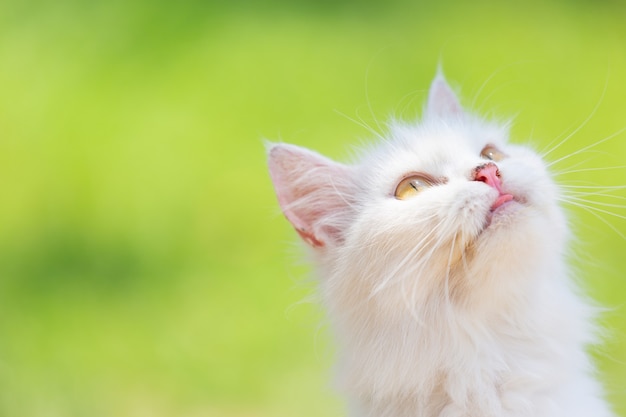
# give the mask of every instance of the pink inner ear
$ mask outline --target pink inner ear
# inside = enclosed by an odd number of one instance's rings
[[[292,204],[305,194],[305,190],[300,190],[293,185],[294,175],[292,175],[298,168],[298,160],[300,156],[278,146],[270,149],[269,166],[270,174],[272,178],[276,194],[283,213],[302,238],[308,243],[315,247],[324,246],[323,242],[316,239],[312,232],[310,222],[300,218],[296,211],[291,208]]]
[[[308,150],[292,145],[281,144],[272,146],[269,150],[269,170],[282,211],[304,241],[314,247],[323,247],[327,240],[335,237],[332,233],[322,232],[324,220],[339,209],[338,204],[345,205],[337,190],[337,184],[341,184],[347,168]]]
[[[463,110],[455,94],[449,86],[442,75],[437,75],[437,76],[431,85],[428,102],[428,114],[441,118],[446,117],[462,115],[463,114]]]

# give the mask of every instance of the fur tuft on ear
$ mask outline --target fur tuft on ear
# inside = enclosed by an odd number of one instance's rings
[[[315,248],[322,248],[328,243],[339,243],[349,214],[352,189],[352,171],[350,167],[335,162],[316,153],[294,145],[284,144],[268,144],[268,163],[271,178],[283,213],[303,239],[303,240]]]
[[[442,74],[438,73],[431,85],[429,93],[427,112],[427,115],[431,117],[441,118],[458,117],[463,115],[463,110],[455,94],[450,87]]]

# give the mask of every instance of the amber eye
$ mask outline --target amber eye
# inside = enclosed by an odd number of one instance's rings
[[[486,145],[481,152],[480,156],[486,159],[498,162],[507,157],[507,155],[502,152],[494,146],[492,145]]]
[[[404,200],[413,197],[425,189],[432,185],[432,180],[422,175],[415,174],[405,178],[401,181],[396,188],[394,195],[397,199]]]

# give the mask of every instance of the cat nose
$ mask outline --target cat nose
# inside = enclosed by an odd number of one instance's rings
[[[501,192],[501,184],[500,173],[496,164],[492,162],[488,162],[488,163],[477,166],[473,171],[474,175],[474,181],[478,181],[483,182]]]

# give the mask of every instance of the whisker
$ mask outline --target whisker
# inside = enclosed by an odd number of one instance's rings
[[[626,236],[608,221],[594,211],[606,212],[606,211],[593,207],[589,207],[585,205],[578,203],[569,201],[568,203],[579,207],[586,211],[604,223],[615,232],[623,239],[626,240]],[[614,215],[615,213],[605,212],[608,214]],[[622,216],[617,216],[620,217]]]
[[[493,96],[497,93],[499,89],[501,89],[505,86],[510,85],[515,83],[512,81],[510,82],[502,83],[498,88],[494,88],[483,100],[483,102],[488,102],[491,98]]]
[[[449,282],[451,266],[453,253],[455,248],[458,231],[454,234],[452,241],[446,269],[446,273],[444,283],[445,294],[446,304],[449,309],[451,306],[450,296],[449,289]]]
[[[411,291],[412,296],[411,299],[408,298],[407,293],[405,286],[405,281],[402,281],[402,287],[401,292],[403,301],[405,306],[414,320],[421,325],[424,326],[425,324],[423,320],[420,316],[416,310],[416,303],[414,302],[416,294],[416,289],[418,286],[413,283],[413,291]]]
[[[584,147],[574,152],[549,163],[547,166],[549,167],[573,156],[577,155],[603,143],[616,137],[625,131],[626,131],[626,127],[620,129],[612,134],[598,141]]]
[[[569,196],[564,199],[564,201],[570,202],[574,201],[583,202],[589,204],[602,206],[626,209],[626,205],[610,203],[607,203],[590,200],[578,197],[573,196]]]
[[[555,146],[556,147],[546,151],[545,152],[545,148],[547,148],[553,145],[553,143],[557,141],[567,134],[568,130],[572,129],[572,127],[577,123],[571,123],[567,128],[563,130],[563,132],[559,134],[541,149],[538,150],[539,155],[543,158],[550,153],[554,149],[559,146],[560,146],[560,144]]]
[[[424,236],[421,241],[415,244],[415,245],[403,259],[396,266],[391,272],[389,272],[383,280],[375,286],[373,290],[371,291],[370,298],[374,296],[387,287],[389,283],[394,279],[399,271],[411,260],[416,256],[420,254],[428,245],[424,244],[430,237],[438,228],[442,222],[431,229],[429,233]]]
[[[480,86],[477,91],[474,95],[474,98],[471,103],[470,108],[474,110],[476,103],[476,101],[482,92],[482,91],[491,80],[508,66],[512,65],[511,64],[506,66],[502,66],[491,73]]]
[[[402,288],[403,300],[415,320],[421,324],[423,324],[423,322],[417,314],[415,310],[418,290],[419,286],[414,284],[412,288],[410,299],[406,297],[406,291],[405,286],[406,280],[402,280]],[[434,245],[431,245],[431,249],[424,257],[424,259],[430,259],[433,254],[441,245],[447,234],[442,234]],[[425,263],[419,263],[413,275],[421,275],[422,270],[426,268],[427,264]],[[454,247],[454,240],[456,240],[457,233],[454,234],[452,251]],[[452,306],[451,305],[448,297],[448,307]],[[447,275],[449,274],[449,265]],[[439,223],[443,225],[443,221]],[[446,285],[448,281],[446,280]],[[450,256],[451,258],[452,252]]]
[[[596,207],[585,204],[578,201],[573,201],[570,199],[561,199],[561,201],[580,207],[599,212],[615,217],[620,218],[626,220],[626,216],[622,215],[606,210]]]
[[[582,129],[592,118],[596,113],[600,106],[605,96],[606,92],[608,88],[608,73],[605,79],[605,83],[600,97],[596,104],[589,115],[587,117],[573,132],[568,135],[556,145],[549,149],[548,151],[541,154],[541,157],[544,158],[556,149],[557,149],[570,139]]]
[[[590,164],[590,162],[594,160],[594,158],[588,158],[567,167],[563,168],[563,170],[554,170],[550,167],[552,163],[548,164],[547,166],[555,177],[568,173],[577,172],[574,168],[581,166],[586,166]],[[589,150],[585,152],[588,154],[599,154],[593,156],[597,156],[599,155],[604,158],[610,156],[609,152],[597,150]],[[598,170],[601,170],[605,168],[595,168]],[[590,167],[589,170],[593,170]],[[618,167],[614,167],[617,169]]]
[[[377,131],[372,127],[361,119],[359,120],[355,119],[336,109],[334,109],[334,112],[361,127],[372,134],[377,138],[383,141],[383,142],[387,142],[387,138],[383,136],[383,134]]]
[[[589,164],[592,159],[593,158],[588,158],[584,160],[574,164],[566,168],[565,167],[563,171],[552,171],[554,176],[562,175],[563,172],[567,172],[566,169],[568,170],[572,170],[580,166],[585,166]]]
[[[596,189],[608,191],[623,189],[626,189],[626,185],[605,186],[589,185],[577,185],[565,184],[561,184],[560,187],[564,188],[585,189]]]
[[[598,196],[608,198],[612,198],[617,199],[626,200],[626,196],[617,195],[611,194],[607,194],[600,191],[596,192],[584,192],[567,190],[567,194],[564,194],[565,197],[572,196]]]
[[[419,285],[414,281],[404,279],[401,281],[402,289],[402,295],[405,305],[410,312],[412,317],[420,324],[424,325],[423,321],[417,313],[416,309],[417,303],[416,304],[418,289],[419,291]],[[445,237],[442,234],[434,244],[430,245],[430,251],[422,257],[425,261],[416,264],[413,269],[413,273],[405,275],[405,277],[410,276],[421,276],[423,271],[428,265],[427,260],[431,259],[433,254],[440,246]],[[413,284],[410,299],[407,295],[406,286],[408,284]],[[442,220],[437,227],[441,226],[445,220]]]
[[[345,197],[343,192],[342,192],[338,189],[335,181],[333,177],[331,176],[329,180],[332,187],[335,192],[341,199],[346,205],[352,209],[356,209],[356,205],[354,204]]]
[[[379,132],[383,130],[373,110],[371,103],[369,92],[369,76],[370,70],[375,61],[381,53],[389,47],[383,47],[373,56],[367,66],[366,70],[364,83],[366,83],[364,87],[366,100],[369,111],[375,123],[379,130]]]
[[[469,272],[469,267],[467,263],[466,254],[465,250],[462,250],[461,255],[463,266],[464,271],[467,273]],[[465,241],[465,240],[466,239],[462,240]]]
[[[506,69],[518,65],[533,62],[530,60],[521,60],[515,62],[504,65],[502,65],[491,73],[480,86],[476,92],[470,106],[470,109],[475,109],[476,102],[483,90],[492,79],[497,75]],[[486,102],[491,95],[483,99],[483,103]]]
[[[388,230],[382,229],[371,235],[367,242],[360,242],[352,247],[356,250],[366,250],[376,246],[376,242],[380,242],[381,240],[380,236],[388,233]],[[433,219],[438,217],[438,213],[431,213],[428,217],[424,217],[420,219],[412,221],[411,225],[415,227],[420,226],[431,221]],[[395,251],[395,247],[390,247],[386,254],[387,255],[390,253]],[[436,225],[432,228],[440,227],[441,222]]]
[[[587,168],[576,170],[560,171],[555,173],[555,175],[559,175],[575,173],[583,172],[598,171],[610,170],[619,169],[625,169],[626,165],[621,165],[621,166],[599,167],[591,168]],[[579,165],[581,164],[576,164]]]

